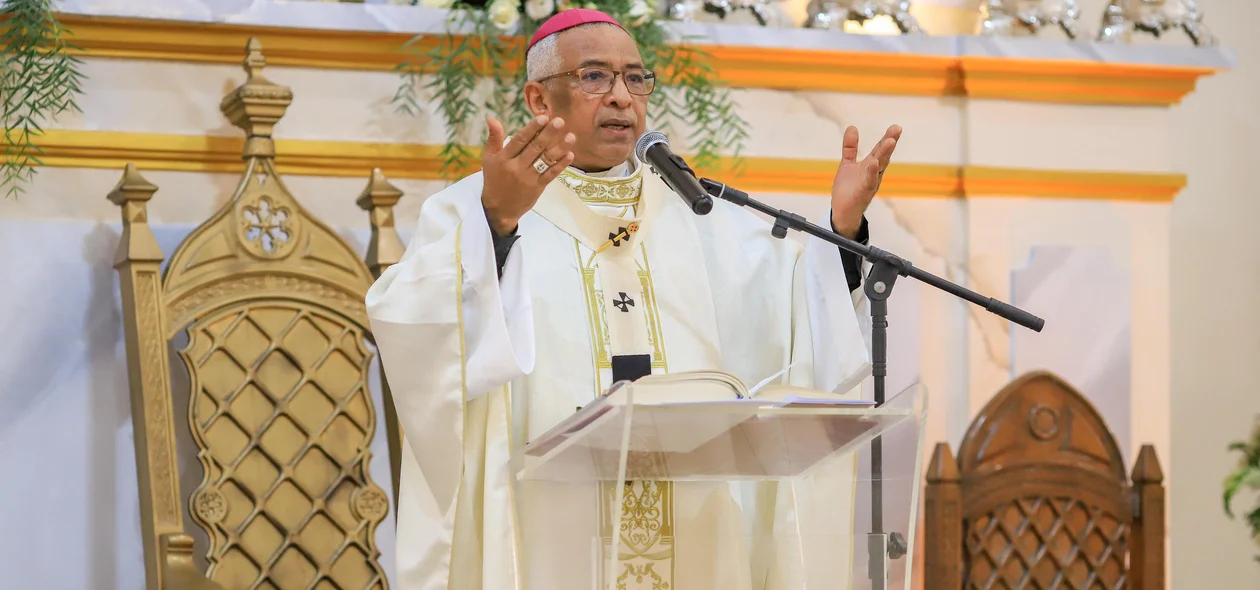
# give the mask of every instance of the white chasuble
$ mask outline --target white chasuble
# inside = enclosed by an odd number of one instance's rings
[[[616,586],[627,590],[782,589],[805,587],[784,564],[799,558],[803,541],[828,552],[829,581],[847,580],[850,575],[854,464],[841,476],[808,485],[628,482],[620,510],[614,510],[615,486],[588,487],[513,481],[508,462],[513,453],[610,387],[615,359],[645,356],[652,373],[721,369],[753,384],[788,367],[785,382],[856,398],[856,383],[870,371],[864,336],[837,249],[827,244],[805,246],[771,237],[768,223],[737,207],[718,201],[709,215],[697,216],[657,178],[633,163],[629,174],[599,177],[568,170],[548,187],[533,210],[520,220],[519,235],[499,278],[490,233],[480,204],[481,174],[466,178],[425,201],[416,232],[402,261],[386,270],[367,295],[368,313],[406,440],[399,498],[396,586],[408,590],[588,590],[602,586],[599,559],[610,555],[613,534],[620,535]],[[827,511],[797,509],[820,494],[826,496]]]

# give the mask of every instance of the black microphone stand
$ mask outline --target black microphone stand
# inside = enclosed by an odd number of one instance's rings
[[[771,232],[775,238],[784,239],[789,229],[806,233],[858,255],[871,263],[872,267],[864,282],[864,291],[869,301],[872,321],[871,351],[874,382],[874,401],[877,408],[886,402],[885,378],[887,374],[887,301],[898,276],[910,277],[984,308],[994,314],[1038,332],[1044,327],[1044,320],[1008,304],[982,295],[915,267],[908,261],[886,251],[851,240],[835,232],[812,223],[792,212],[774,208],[751,198],[744,192],[708,178],[701,178],[700,183],[711,196],[766,214],[775,220]],[[887,590],[888,559],[898,559],[904,556],[908,548],[904,537],[898,531],[886,535],[883,529],[882,482],[882,440],[876,437],[871,443],[871,493],[872,497],[871,532],[868,538],[869,560],[868,567],[874,590]]]

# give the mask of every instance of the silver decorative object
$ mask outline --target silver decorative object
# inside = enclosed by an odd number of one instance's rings
[[[700,13],[707,13],[712,14],[723,20],[735,13],[742,10],[749,11],[761,26],[766,26],[771,18],[769,5],[772,0],[669,0],[667,7],[667,13],[671,19],[687,22],[693,21]]]
[[[980,29],[981,35],[1012,36],[1020,29],[1033,34],[1046,27],[1059,27],[1071,40],[1078,37],[1077,22],[1081,12],[1075,0],[984,0],[981,9],[984,17]]]
[[[891,17],[903,34],[919,34],[923,32],[914,17],[910,13],[911,2],[907,0],[811,0],[806,27],[823,29],[842,28],[845,21],[852,20],[860,24],[880,16]]]
[[[1196,46],[1214,46],[1218,44],[1218,40],[1203,23],[1203,13],[1198,9],[1196,0],[1111,0],[1104,13],[1098,37],[1099,42],[1126,42],[1133,31],[1148,33],[1158,38],[1167,30],[1178,29],[1183,30]]]

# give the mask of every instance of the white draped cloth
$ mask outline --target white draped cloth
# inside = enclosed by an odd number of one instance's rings
[[[499,277],[491,233],[481,206],[482,176],[477,172],[431,197],[423,204],[417,229],[402,260],[385,271],[367,294],[368,313],[405,438],[397,531],[397,587],[407,590],[544,590],[591,589],[598,546],[608,550],[612,529],[619,529],[618,589],[749,589],[798,587],[765,547],[755,537],[770,530],[832,535],[831,579],[850,578],[854,465],[827,490],[782,489],[775,484],[627,483],[621,526],[609,528],[607,494],[526,487],[515,481],[508,462],[523,446],[611,386],[613,356],[650,355],[652,373],[721,369],[751,385],[790,366],[784,381],[856,399],[858,382],[870,372],[859,290],[851,296],[838,248],[815,240],[806,245],[771,237],[769,223],[741,208],[719,200],[707,216],[697,216],[661,181],[634,161],[599,176],[568,169],[547,187],[533,210],[520,219],[519,234]],[[832,510],[806,515],[795,505],[811,493],[824,494]]]

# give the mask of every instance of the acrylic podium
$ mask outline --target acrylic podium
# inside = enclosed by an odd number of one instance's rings
[[[518,587],[528,590],[851,590],[910,589],[922,456],[922,428],[927,396],[919,385],[906,390],[877,408],[758,399],[682,404],[635,404],[633,384],[616,388],[594,405],[529,443],[512,458],[516,511]],[[872,449],[880,460],[872,471]]]

